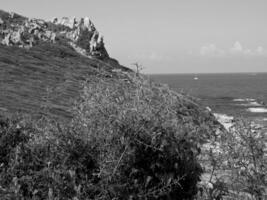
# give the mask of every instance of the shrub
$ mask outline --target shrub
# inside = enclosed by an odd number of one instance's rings
[[[93,140],[99,147],[99,154],[98,162],[100,169],[99,175],[101,184],[105,190],[101,195],[106,197],[122,199],[178,199],[192,199],[197,192],[197,183],[202,170],[197,160],[197,156],[199,152],[197,136],[196,126],[194,123],[197,117],[192,115],[193,110],[196,110],[194,103],[187,99],[169,90],[167,87],[155,84],[135,75],[126,77],[116,78],[90,77],[84,87],[84,91],[83,100],[77,108],[77,118],[74,120],[77,126],[86,133],[89,140]]]
[[[97,153],[94,145],[87,143],[78,135],[69,129],[62,129],[52,122],[44,120],[39,121],[34,124],[26,124],[22,121],[18,120],[1,120],[0,135],[0,145],[1,149],[0,160],[1,165],[0,172],[0,195],[1,199],[62,199],[83,198],[92,196],[98,191],[91,183],[98,180],[93,176],[95,172],[98,168],[95,158]]]
[[[38,120],[21,118],[0,120],[0,199],[73,199],[77,200],[88,199],[102,200],[121,199],[193,199],[198,190],[197,186],[202,170],[197,157],[200,153],[199,142],[206,137],[205,130],[209,133],[208,125],[204,123],[209,118],[204,115],[195,103],[186,97],[171,91],[166,86],[158,85],[138,75],[120,74],[104,74],[97,76],[91,76],[84,86],[84,91],[81,100],[74,109],[76,116],[71,123],[61,125],[44,117]]]
[[[246,199],[256,199],[258,200],[265,199],[267,195],[267,179],[266,175],[267,169],[267,148],[266,144],[267,140],[266,135],[266,130],[262,129],[256,129],[254,125],[250,122],[244,121],[246,120],[237,119],[233,127],[227,132],[222,133],[220,137],[210,143],[210,149],[206,155],[208,162],[205,163],[208,169],[209,179],[206,189],[206,199],[215,199],[213,198],[221,199],[224,197],[239,199],[245,198]]]

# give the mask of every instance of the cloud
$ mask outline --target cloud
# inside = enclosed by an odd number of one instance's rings
[[[243,50],[243,48],[240,42],[238,41],[236,41],[233,46],[230,50],[230,52],[237,53],[235,52],[239,53],[237,52],[242,52]]]
[[[224,51],[221,49],[217,48],[215,44],[208,44],[210,45],[202,46],[200,49],[200,55],[205,56],[220,56],[224,55]]]
[[[267,54],[267,52],[262,48],[264,47],[259,46],[259,48],[258,46],[256,50],[257,54],[262,55]]]
[[[238,41],[236,41],[230,49],[226,50],[219,48],[214,44],[211,44],[203,46],[200,49],[200,55],[203,56],[226,56],[267,56],[267,51],[261,46],[259,46],[255,49],[251,49],[243,47],[243,45]]]
[[[231,48],[230,47],[229,53],[235,55],[253,55],[253,54],[252,50],[243,48],[242,44],[238,41],[236,41]]]
[[[252,49],[244,48],[240,42],[238,41],[236,41],[232,47],[233,48],[230,48],[229,52],[231,55],[235,55],[252,56],[266,56],[267,54],[267,53],[264,49],[263,47],[259,46],[255,49]]]

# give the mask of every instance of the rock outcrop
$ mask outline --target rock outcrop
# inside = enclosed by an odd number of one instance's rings
[[[5,12],[0,10],[0,43],[7,46],[17,46],[23,48],[30,48],[36,45],[41,42],[49,42],[53,43],[63,41],[68,42],[77,52],[86,56],[90,56],[95,57],[101,59],[110,58],[105,48],[103,38],[96,29],[94,25],[88,17],[78,19],[74,17],[70,18],[64,17],[60,19],[56,18],[50,21],[46,21],[41,19],[30,19],[19,15],[15,13],[11,13]]]

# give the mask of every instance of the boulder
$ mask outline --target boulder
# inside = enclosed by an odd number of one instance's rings
[[[91,23],[90,19],[87,17],[85,17],[84,20],[84,26],[89,28],[90,27]]]
[[[58,18],[54,17],[51,21],[52,23],[57,24],[58,22]]]
[[[90,31],[95,31],[96,30],[94,25],[88,17],[85,17],[84,20],[84,26]]]
[[[90,50],[92,53],[95,49],[96,51],[98,37],[98,33],[99,32],[95,31],[90,41]]]
[[[72,17],[69,22],[69,26],[72,30],[73,29],[76,27],[77,21],[76,17]]]
[[[62,19],[55,23],[58,24],[63,25],[70,28],[71,29],[73,29],[75,25],[76,21],[76,18],[74,17],[71,19],[70,19],[67,17],[63,17]]]
[[[12,38],[10,38],[13,43],[16,44],[23,44],[23,42],[21,38],[21,33],[22,35],[21,31],[14,31],[16,32],[12,32],[11,37]]]

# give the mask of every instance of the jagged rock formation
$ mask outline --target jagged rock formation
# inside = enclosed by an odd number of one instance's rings
[[[53,43],[63,40],[67,42],[79,53],[86,56],[90,56],[102,59],[108,58],[109,56],[105,48],[103,38],[96,29],[94,25],[88,17],[78,19],[74,17],[75,18],[70,18],[64,17],[61,19],[55,18],[51,21],[47,21],[40,19],[30,19],[19,15],[15,13],[11,13],[5,12],[0,10],[0,43],[7,46],[18,46],[22,48],[30,48],[36,45],[41,42],[49,42]]]

